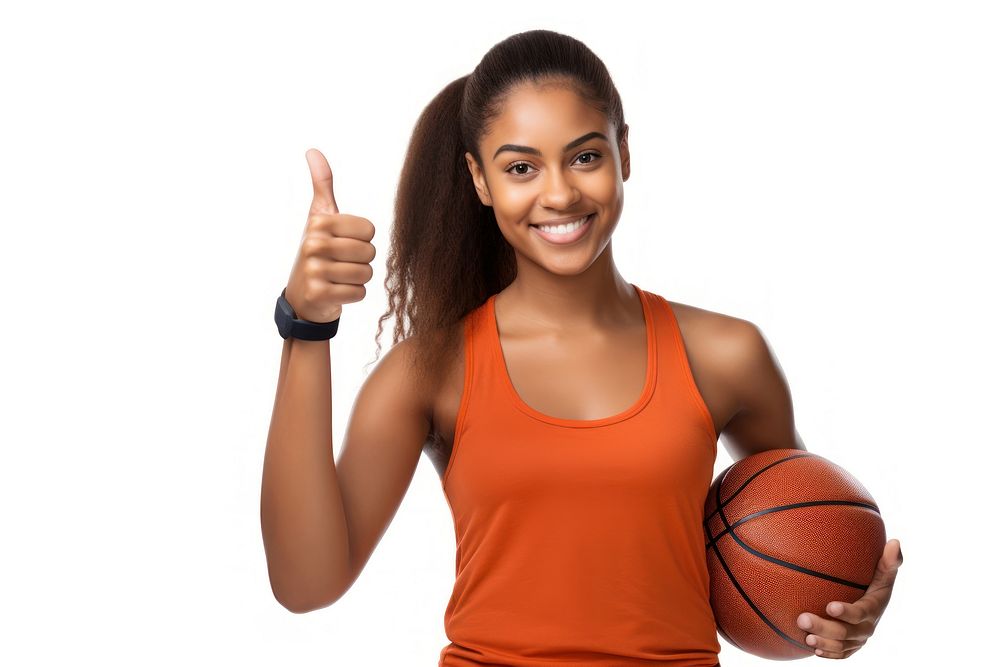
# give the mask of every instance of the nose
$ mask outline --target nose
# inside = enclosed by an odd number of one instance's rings
[[[579,198],[579,192],[570,178],[567,178],[560,170],[549,170],[543,177],[542,190],[539,199],[539,203],[542,207],[557,210],[565,210],[571,208]]]

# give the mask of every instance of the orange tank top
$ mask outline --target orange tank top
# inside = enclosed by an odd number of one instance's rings
[[[641,299],[646,326],[647,368],[645,384],[639,400],[623,412],[597,420],[571,420],[544,415],[519,399],[507,372],[496,324],[493,296],[466,317],[464,385],[450,460],[441,481],[454,520],[457,544],[455,585],[444,615],[448,644],[440,651],[440,667],[489,665],[538,666],[557,663],[592,666],[667,665],[674,667],[714,667],[720,650],[712,608],[702,522],[717,449],[715,427],[693,379],[676,319],[666,299],[632,285]]]

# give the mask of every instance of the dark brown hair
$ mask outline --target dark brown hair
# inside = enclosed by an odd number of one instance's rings
[[[393,345],[406,337],[415,336],[414,372],[432,390],[438,387],[449,359],[457,352],[465,316],[512,282],[517,271],[514,252],[499,230],[492,207],[481,204],[464,156],[468,150],[482,169],[479,141],[499,114],[510,91],[521,84],[570,86],[587,102],[608,116],[619,141],[625,128],[621,99],[605,65],[587,46],[572,37],[549,30],[533,30],[513,35],[491,47],[472,72],[451,82],[430,101],[417,120],[405,156],[397,190],[384,285],[388,295],[388,309],[379,319],[376,341],[380,338],[384,320],[395,314]],[[409,331],[403,332],[403,314],[410,323]]]

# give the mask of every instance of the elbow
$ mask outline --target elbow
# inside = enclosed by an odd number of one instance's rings
[[[288,611],[294,614],[304,614],[328,607],[334,603],[340,598],[342,593],[334,596],[324,595],[320,596],[316,595],[291,596],[279,595],[276,591],[272,591],[277,602]]]
[[[274,598],[283,607],[294,614],[303,614],[325,608],[339,600],[350,586],[345,584],[343,577],[334,575],[329,571],[325,571],[314,577],[291,576],[287,574],[288,570],[278,570],[269,562],[268,572],[271,591]]]
[[[272,590],[275,600],[284,608],[290,612],[296,614],[303,614],[312,611],[310,607],[302,602],[291,597],[287,597]]]
[[[292,604],[288,603],[278,600],[279,604],[283,607],[290,612],[294,614],[304,614],[314,609],[304,605]]]

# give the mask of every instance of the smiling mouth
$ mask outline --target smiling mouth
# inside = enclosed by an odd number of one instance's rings
[[[549,245],[558,246],[566,246],[573,245],[590,233],[596,213],[592,213],[576,221],[554,226],[543,226],[528,223],[532,234],[536,235]]]
[[[555,234],[562,233],[570,233],[577,228],[585,224],[589,221],[593,214],[587,214],[573,221],[548,225],[538,224],[529,224],[530,227],[541,229],[549,233]]]

